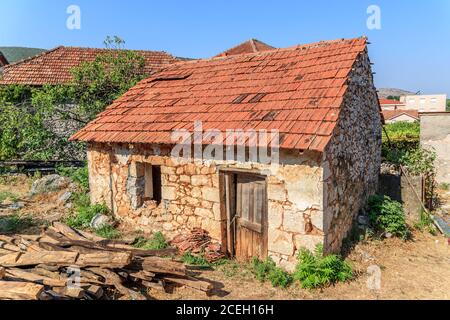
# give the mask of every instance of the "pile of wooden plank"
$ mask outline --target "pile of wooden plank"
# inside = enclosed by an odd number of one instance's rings
[[[150,293],[152,289],[165,291],[168,285],[178,285],[187,286],[208,293],[212,288],[211,282],[197,280],[193,274],[183,263],[167,257],[174,254],[175,249],[153,250],[143,250],[135,248],[125,241],[106,240],[93,234],[73,229],[61,223],[55,223],[39,235],[22,235],[10,236],[0,235],[0,299],[18,300],[113,299],[125,299],[142,300],[151,298]]]
[[[222,251],[221,245],[213,242],[207,231],[199,228],[195,228],[188,234],[180,235],[176,237],[171,241],[171,245],[175,246],[181,254],[188,252],[195,254],[202,254],[208,262],[214,262],[221,259],[225,257]]]

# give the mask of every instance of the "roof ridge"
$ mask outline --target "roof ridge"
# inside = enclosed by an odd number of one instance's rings
[[[10,67],[18,65],[40,57],[48,54],[58,50],[59,49],[63,48],[65,47],[61,45],[52,49],[44,51],[36,55],[23,59],[19,60],[4,67],[4,71],[5,70]]]
[[[281,48],[275,48],[272,50],[263,51],[259,51],[251,53],[244,53],[236,55],[224,56],[218,56],[199,59],[192,60],[188,61],[179,61],[172,64],[166,67],[167,68],[173,67],[174,65],[203,62],[219,60],[230,59],[230,60],[245,56],[256,56],[273,54],[277,52],[290,51],[306,49],[315,48],[328,45],[335,43],[343,42],[347,41],[348,42],[361,39],[365,39],[367,43],[367,37],[365,36],[355,38],[346,38],[348,39],[343,38],[334,40],[329,40],[317,42],[309,44],[298,45],[289,47]]]
[[[112,51],[126,51],[141,52],[164,53],[169,55],[173,55],[172,54],[166,51],[162,50],[154,50],[134,49],[126,49],[106,48],[100,48],[90,47],[72,46],[61,46],[64,48],[78,49],[89,50],[93,50]]]

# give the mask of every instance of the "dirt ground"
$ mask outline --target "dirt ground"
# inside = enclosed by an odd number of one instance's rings
[[[255,279],[249,270],[245,265],[230,262],[218,267],[214,270],[204,270],[200,271],[203,278],[214,281],[215,288],[210,296],[188,288],[173,288],[172,292],[168,293],[152,290],[151,295],[157,299],[168,299],[172,300],[187,299],[199,300],[212,299],[231,299],[236,300],[249,299],[262,300],[323,299],[441,299],[450,300],[450,249],[449,240],[442,235],[434,236],[426,232],[414,231],[412,240],[406,242],[399,239],[388,239],[381,241],[359,242],[348,255],[347,260],[354,268],[358,274],[355,280],[347,283],[343,283],[321,290],[304,290],[295,285],[287,289],[274,288],[268,283],[261,283]],[[13,179],[1,178],[0,183],[0,193],[7,192],[14,194],[17,201],[23,201],[25,207],[16,211],[6,208],[4,204],[0,205],[0,216],[7,216],[13,214],[30,215],[36,219],[45,220],[56,220],[68,214],[68,209],[59,205],[56,200],[59,194],[37,197],[30,200],[27,196],[31,183],[26,177],[20,176]],[[381,271],[380,285],[379,291],[375,288],[369,289],[368,282],[375,276],[368,273],[368,268]]]

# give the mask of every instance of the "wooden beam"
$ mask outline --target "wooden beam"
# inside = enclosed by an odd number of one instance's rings
[[[38,300],[40,296],[44,289],[43,285],[25,282],[0,281],[0,299],[19,300]]]

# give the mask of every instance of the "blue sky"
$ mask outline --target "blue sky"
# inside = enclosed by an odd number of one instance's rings
[[[370,0],[347,0],[343,1],[321,0],[308,1],[294,0],[287,1],[221,0],[200,1],[190,0],[153,1],[135,0],[122,1],[102,0],[0,0],[0,46],[22,46],[50,48],[60,45],[101,47],[106,35],[117,35],[126,40],[126,47],[132,49],[164,50],[178,56],[195,57],[209,57],[250,38],[256,38],[277,47],[284,47],[323,40],[354,37],[367,35],[371,41],[370,54],[376,74],[377,87],[392,87],[427,93],[450,93],[450,0]],[[81,30],[66,29],[67,7],[72,4],[81,7]],[[369,5],[378,5],[381,10],[381,30],[369,30],[365,24],[369,16],[366,11]]]

